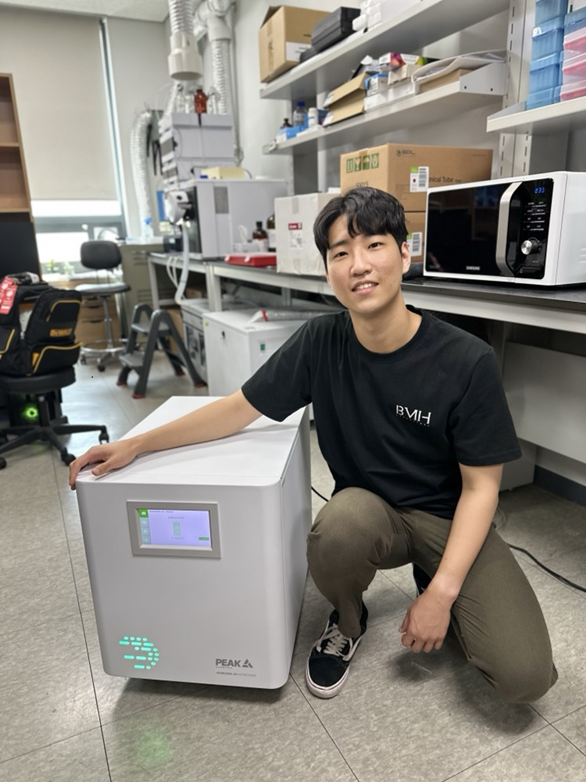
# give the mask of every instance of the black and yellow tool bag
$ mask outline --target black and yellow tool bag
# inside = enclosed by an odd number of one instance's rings
[[[82,296],[78,291],[58,289],[42,282],[34,283],[23,282],[17,275],[4,277],[0,282],[0,373],[15,376],[28,376],[48,373],[72,366],[78,359],[81,343],[75,341],[75,329],[81,305]]]

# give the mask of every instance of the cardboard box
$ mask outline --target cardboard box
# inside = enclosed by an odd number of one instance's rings
[[[360,114],[364,112],[364,100],[366,93],[366,82],[368,74],[362,73],[342,85],[328,93],[324,101],[324,106],[328,111],[323,123],[324,127],[334,124],[343,120]]]
[[[399,144],[386,144],[341,155],[340,160],[340,180],[342,193],[356,186],[371,186],[393,194],[403,205],[406,212],[424,212],[426,208],[426,192],[431,187],[490,179],[492,171],[492,150],[485,149]]]
[[[424,260],[424,244],[425,232],[426,212],[405,212],[407,232],[408,230],[407,242],[409,246],[412,262],[420,262]]]
[[[326,12],[282,5],[269,7],[259,31],[259,46],[260,78],[261,82],[268,82],[297,65],[301,52],[309,48],[311,44],[311,36],[313,28],[318,21],[328,15]]]
[[[277,256],[277,272],[324,277],[325,269],[323,260],[315,244],[313,236],[313,225],[318,214],[331,199],[337,197],[338,193],[314,193],[275,199],[276,252]]]

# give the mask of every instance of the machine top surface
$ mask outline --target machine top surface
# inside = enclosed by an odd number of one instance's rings
[[[263,416],[235,435],[215,441],[181,447],[142,455],[129,465],[99,478],[92,475],[88,467],[78,475],[77,483],[102,482],[112,484],[167,484],[172,479],[173,484],[238,485],[250,485],[265,486],[279,482],[283,475],[305,411],[301,409],[282,422],[273,421]],[[219,397],[185,397],[175,396],[170,398],[125,435],[123,439],[137,435],[175,419],[212,402]]]

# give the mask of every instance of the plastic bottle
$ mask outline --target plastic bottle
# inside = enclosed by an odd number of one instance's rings
[[[267,232],[263,229],[262,225],[262,221],[256,221],[256,229],[253,231],[252,236],[253,243],[255,246],[255,252],[268,252],[268,236]]]
[[[276,233],[275,216],[273,213],[267,220],[268,248],[269,252],[276,252]]]
[[[152,218],[148,217],[143,219],[142,234],[142,238],[147,240],[151,240],[154,235],[152,224]]]
[[[297,101],[295,109],[293,115],[293,125],[303,127],[307,126],[307,111],[304,101]]]
[[[200,114],[207,113],[207,96],[201,88],[197,88],[196,92],[194,94],[194,107],[195,113]]]

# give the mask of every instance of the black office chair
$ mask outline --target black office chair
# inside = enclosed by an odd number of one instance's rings
[[[84,432],[99,431],[99,442],[109,442],[107,427],[99,425],[81,425],[69,424],[67,417],[62,414],[61,405],[61,389],[75,383],[75,372],[73,367],[68,367],[62,370],[55,371],[40,375],[17,377],[0,374],[0,391],[7,395],[9,408],[14,411],[17,407],[30,409],[32,416],[36,419],[34,423],[10,426],[5,428],[0,428],[0,469],[6,468],[6,461],[1,454],[37,440],[45,440],[60,452],[62,461],[67,465],[76,458],[59,440],[57,435],[67,435]]]
[[[106,363],[113,357],[124,351],[124,345],[121,341],[114,338],[109,306],[109,298],[115,295],[130,290],[130,286],[124,282],[108,281],[108,272],[119,266],[122,260],[119,247],[115,242],[102,240],[83,242],[80,249],[80,259],[83,266],[89,269],[106,272],[106,280],[101,283],[77,285],[76,289],[85,297],[99,297],[102,303],[105,333],[105,339],[88,343],[81,348],[81,362],[85,364],[86,358],[97,358],[97,369],[104,372]]]

